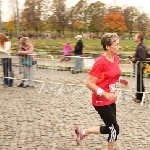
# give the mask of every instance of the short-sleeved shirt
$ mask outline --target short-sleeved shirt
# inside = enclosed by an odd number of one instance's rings
[[[96,85],[101,88],[106,92],[111,92],[115,94],[117,91],[116,85],[119,78],[121,74],[121,71],[119,65],[119,58],[118,56],[114,56],[114,61],[113,63],[108,60],[104,55],[101,55],[96,61],[89,73],[91,75],[98,78],[96,82]],[[94,92],[92,94],[92,104],[95,106],[102,106],[109,105],[115,102],[113,101],[111,101],[103,97],[99,96]]]

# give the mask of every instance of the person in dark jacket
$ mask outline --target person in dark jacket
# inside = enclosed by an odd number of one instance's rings
[[[137,42],[138,43],[134,57],[131,58],[131,60],[134,64],[135,63],[138,61],[146,61],[148,52],[147,48],[144,42],[143,41],[144,37],[143,34],[137,33],[135,36],[135,42]],[[145,92],[145,89],[143,81],[143,70],[142,63],[138,63],[137,65],[137,69],[134,71],[136,71],[135,73],[137,81],[136,82],[136,87],[137,93],[135,94],[135,98],[133,100],[138,103],[140,103],[142,101],[143,93],[138,93],[141,92]]]
[[[74,55],[78,57],[75,57],[74,71],[73,69],[72,74],[77,74],[78,72],[81,73],[82,71],[82,58],[79,57],[82,56],[83,50],[83,48],[82,35],[77,35],[75,38],[77,39],[77,43],[76,43],[74,51]]]

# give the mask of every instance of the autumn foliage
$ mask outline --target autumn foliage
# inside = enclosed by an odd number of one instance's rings
[[[83,25],[81,21],[78,19],[73,23],[73,27],[77,29],[78,30],[82,30],[83,29]]]
[[[121,14],[113,12],[109,13],[108,15],[104,16],[103,20],[104,26],[104,30],[108,32],[113,32],[122,33],[126,31],[127,29],[127,27],[125,25],[125,20],[124,16],[121,15]]]

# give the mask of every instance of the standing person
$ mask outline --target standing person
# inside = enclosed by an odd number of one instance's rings
[[[10,86],[8,87],[12,86],[13,82],[13,79],[6,78],[9,77],[13,77],[12,65],[11,52],[11,42],[9,40],[9,36],[8,38],[5,34],[1,33],[0,34],[0,56],[3,68],[4,78],[4,86]]]
[[[135,36],[135,42],[137,42],[138,46],[137,44],[136,51],[134,57],[131,58],[131,60],[134,64],[135,63],[138,61],[146,61],[148,53],[147,47],[146,46],[144,42],[143,43],[144,38],[143,34],[137,33]],[[143,81],[143,67],[141,67],[141,63],[138,63],[137,68],[137,72],[135,72],[136,77],[137,81],[136,82],[137,92],[135,95],[135,98],[133,98],[134,101],[138,103],[140,103],[142,101],[143,93],[137,93],[139,92],[145,92],[145,89]]]
[[[71,59],[69,57],[65,57],[66,56],[70,56],[73,49],[72,48],[70,41],[69,41],[65,44],[64,45],[64,49],[63,47],[64,52],[64,58],[62,58],[60,59],[61,63],[63,61],[67,61]]]
[[[24,73],[22,82],[17,86],[19,87],[34,87],[34,82],[33,82],[35,74],[36,66],[37,62],[36,61],[35,55],[33,54],[34,50],[33,44],[30,41],[28,37],[22,37],[21,40],[22,47],[21,48],[18,52],[18,54],[22,56],[23,57],[22,59],[22,63],[24,66]],[[23,79],[27,79],[26,81]]]
[[[82,72],[82,58],[76,58],[79,56],[82,56],[83,50],[83,48],[82,35],[78,35],[75,37],[77,40],[77,42],[75,46],[74,55],[77,56],[75,59],[74,70],[73,69],[72,74],[77,74],[78,72]]]
[[[117,34],[115,33],[106,33],[101,39],[101,45],[102,45],[105,52],[97,59],[89,73],[89,76],[87,80],[86,86],[93,92],[92,95],[92,104],[95,109],[98,113],[105,124],[105,126],[99,126],[88,128],[86,129],[85,127],[77,126],[75,130],[76,135],[76,141],[78,145],[79,145],[82,139],[86,138],[87,135],[92,134],[108,134],[108,150],[113,150],[115,145],[115,141],[117,140],[117,136],[119,133],[119,126],[116,119],[116,105],[115,103],[117,99],[117,90],[116,85],[118,81],[123,84],[126,85],[128,84],[128,81],[121,78],[121,71],[119,65],[119,58],[117,55],[120,47],[119,44],[119,38]]]

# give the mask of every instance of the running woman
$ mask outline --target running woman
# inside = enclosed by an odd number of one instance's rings
[[[105,126],[99,126],[87,128],[81,126],[77,126],[75,130],[76,136],[76,141],[79,146],[81,142],[87,135],[92,134],[108,134],[108,150],[113,150],[115,146],[115,141],[117,140],[117,136],[119,133],[119,126],[116,119],[116,105],[115,103],[117,99],[117,90],[116,86],[117,82],[120,82],[121,84],[128,85],[128,81],[124,79],[122,79],[121,75],[121,71],[119,65],[119,58],[117,55],[119,51],[120,47],[119,42],[119,38],[117,34],[115,33],[107,33],[102,36],[101,40],[101,44],[105,52],[98,58],[89,73],[89,77],[88,77],[86,85],[92,92],[92,104],[95,109],[98,113],[105,124]]]

